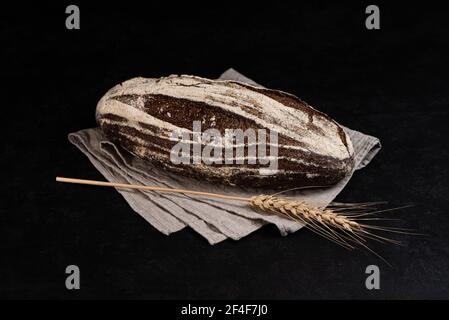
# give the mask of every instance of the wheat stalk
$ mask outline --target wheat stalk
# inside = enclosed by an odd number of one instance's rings
[[[309,229],[318,234],[348,249],[353,249],[357,247],[363,247],[375,254],[385,261],[384,259],[366,245],[368,239],[396,244],[400,245],[399,241],[393,240],[379,234],[379,232],[389,232],[411,234],[410,230],[367,224],[361,221],[388,220],[370,216],[386,211],[391,211],[407,207],[407,206],[379,211],[375,211],[375,206],[382,203],[378,202],[364,203],[332,203],[326,208],[322,208],[310,205],[303,201],[285,197],[280,197],[273,195],[262,195],[254,196],[249,198],[220,194],[196,191],[187,189],[179,189],[151,186],[104,182],[100,181],[78,179],[57,177],[56,181],[60,182],[100,186],[163,192],[179,193],[212,198],[217,198],[247,202],[252,207],[260,210],[265,213],[279,215],[299,222],[305,225]]]

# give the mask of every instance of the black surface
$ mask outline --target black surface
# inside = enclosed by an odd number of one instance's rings
[[[447,298],[449,294],[448,144],[449,104],[448,93],[449,31],[447,9],[433,5],[381,5],[381,30],[369,31],[364,26],[366,3],[314,5],[277,8],[259,5],[243,11],[229,3],[209,8],[209,12],[161,9],[129,4],[96,7],[81,3],[81,31],[65,30],[65,4],[26,6],[3,10],[0,25],[2,73],[2,174],[0,212],[0,298],[191,298],[340,299]],[[389,267],[374,256],[361,252],[349,252],[305,230],[283,238],[274,226],[267,226],[237,242],[229,240],[212,247],[192,230],[186,229],[168,237],[161,234],[130,209],[118,193],[110,189],[58,184],[53,179],[59,175],[103,180],[101,176],[78,150],[67,141],[67,133],[95,125],[94,112],[97,100],[112,86],[134,76],[157,77],[174,73],[196,75],[214,78],[229,67],[233,67],[264,85],[294,93],[347,126],[381,138],[383,149],[366,169],[356,173],[337,200],[351,202],[385,200],[395,207],[412,202],[417,206],[399,211],[400,225],[416,228],[428,237],[401,236],[404,246],[374,246],[394,267]],[[81,268],[81,291],[65,290],[65,266],[75,264]],[[368,291],[365,287],[365,269],[370,263],[381,267],[381,290]]]

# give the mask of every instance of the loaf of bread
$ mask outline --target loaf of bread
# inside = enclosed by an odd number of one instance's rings
[[[157,79],[143,78],[135,78],[117,85],[106,93],[98,103],[96,111],[96,119],[105,136],[136,156],[154,163],[166,169],[180,174],[227,184],[258,187],[292,187],[332,185],[336,183],[352,171],[354,163],[352,143],[343,129],[327,115],[316,110],[295,96],[281,91],[265,89],[238,82],[214,80],[185,75],[179,76],[173,75]],[[227,129],[255,129],[257,138],[266,138],[268,147],[276,142],[277,149],[267,148],[267,159],[276,161],[275,169],[259,162],[249,161],[251,155],[246,149],[239,162],[232,163],[225,160],[226,147],[222,149],[224,153],[213,154],[215,160],[223,160],[206,164],[205,161],[174,162],[171,155],[179,140],[174,139],[173,131],[187,133],[192,143],[200,144],[202,149],[209,144],[215,147],[226,144],[224,139],[195,140],[193,125],[195,121],[201,125],[201,130],[215,129],[225,137]],[[242,141],[245,147],[249,146],[250,139],[246,138]],[[262,128],[268,132],[265,137],[259,133]],[[236,161],[238,157],[235,150],[230,152]],[[276,133],[277,142],[271,137],[272,132]]]

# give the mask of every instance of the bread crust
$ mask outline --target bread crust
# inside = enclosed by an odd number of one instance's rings
[[[136,156],[154,163],[168,170],[197,178],[226,184],[259,187],[293,187],[325,185],[335,184],[352,171],[354,164],[354,153],[351,140],[339,124],[327,115],[315,109],[294,95],[281,91],[261,88],[233,81],[212,80],[193,76],[172,76],[156,79],[134,78],[116,86],[107,92],[98,103],[96,111],[96,119],[106,137]],[[278,134],[277,169],[267,174],[263,164],[216,164],[208,165],[204,163],[192,164],[174,164],[170,159],[170,151],[176,143],[171,135],[174,130],[182,130],[191,134],[193,121],[200,121],[202,130],[216,129],[224,136],[226,129],[264,129]]]

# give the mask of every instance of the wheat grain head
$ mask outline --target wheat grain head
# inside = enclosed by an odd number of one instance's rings
[[[324,209],[319,207],[309,205],[306,202],[288,198],[266,195],[258,195],[250,198],[249,202],[252,207],[257,208],[266,213],[272,213],[292,219],[301,223],[314,232],[348,249],[353,249],[360,246],[370,250],[365,243],[367,239],[376,240],[380,242],[388,242],[396,244],[400,244],[400,242],[375,233],[369,230],[374,230],[388,232],[398,232],[386,227],[378,227],[362,223],[358,220],[367,220],[360,217],[372,214],[370,210],[375,203],[355,204],[349,204],[347,205],[339,203]],[[356,210],[363,210],[361,212]]]

